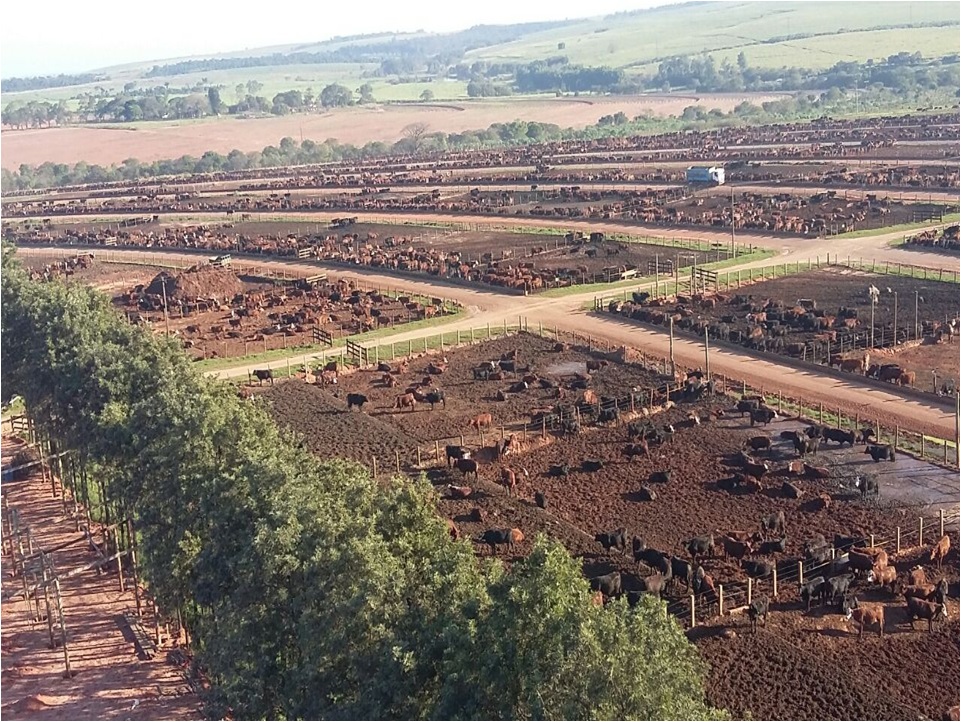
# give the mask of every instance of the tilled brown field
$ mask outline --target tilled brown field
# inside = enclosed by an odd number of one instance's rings
[[[594,534],[622,527],[658,549],[687,557],[678,544],[696,535],[725,530],[757,531],[761,517],[783,509],[787,519],[787,551],[770,558],[778,562],[779,594],[767,627],[752,636],[744,614],[716,618],[716,606],[700,600],[697,618],[704,624],[689,632],[709,665],[708,699],[738,716],[777,719],[803,718],[892,719],[941,718],[958,699],[958,565],[955,551],[941,571],[925,563],[929,579],[946,578],[950,583],[949,620],[929,636],[923,624],[913,631],[905,619],[902,599],[858,581],[854,587],[860,601],[887,605],[886,637],[880,641],[868,631],[860,643],[852,626],[833,608],[801,609],[796,583],[796,560],[801,557],[804,539],[812,534],[876,534],[879,540],[893,538],[897,525],[906,530],[916,524],[917,508],[863,501],[840,487],[873,467],[857,447],[852,451],[823,450],[806,461],[831,469],[831,480],[808,480],[786,472],[794,450],[778,434],[795,422],[776,421],[767,427],[752,427],[733,410],[731,399],[715,395],[695,404],[682,403],[653,414],[656,425],[675,424],[674,442],[653,447],[651,457],[628,460],[622,452],[628,441],[626,426],[588,427],[577,436],[531,433],[516,452],[496,463],[480,448],[476,432],[465,439],[479,462],[479,479],[467,477],[430,457],[431,439],[454,437],[473,414],[490,409],[500,425],[524,418],[529,409],[546,400],[533,391],[512,395],[499,404],[488,399],[503,384],[472,380],[472,367],[516,348],[520,364],[530,363],[543,375],[560,366],[565,373],[588,357],[581,351],[554,352],[547,340],[523,334],[448,352],[448,371],[436,378],[448,394],[448,410],[401,412],[386,410],[397,390],[373,387],[371,371],[342,375],[335,395],[294,380],[264,391],[279,421],[306,433],[308,446],[322,456],[343,455],[366,462],[375,455],[384,470],[392,469],[397,450],[406,468],[418,441],[425,452],[423,467],[439,494],[439,514],[454,521],[482,557],[490,550],[476,541],[487,528],[511,527],[522,530],[526,539],[507,555],[501,550],[497,556],[508,564],[528,553],[536,536],[542,533],[561,541],[582,563],[586,577],[620,570],[625,590],[637,589],[647,571],[635,564],[630,554],[608,553],[594,539]],[[750,436],[764,433],[775,439],[772,451],[758,454],[773,467],[757,494],[734,494],[718,489],[716,481],[730,474],[725,464]],[[656,384],[656,375],[636,367],[613,363],[595,372],[592,387],[599,393],[623,396],[629,387]],[[702,561],[707,572],[725,588],[726,609],[743,604],[744,574],[735,560],[719,555]],[[681,585],[665,594],[669,611],[683,621],[688,617],[688,591]],[[906,531],[905,551],[892,561],[902,577],[928,547],[910,549]],[[347,412],[341,400],[352,389],[372,397],[364,413]],[[518,474],[518,497],[510,497],[497,482],[504,464]],[[415,359],[406,377],[418,380],[432,356]],[[801,499],[783,498],[780,488],[788,479],[802,490]],[[450,498],[448,484],[472,487],[469,499]],[[572,468],[564,479],[547,474],[551,466],[566,463]],[[656,490],[655,501],[641,501],[637,493],[642,483]],[[671,471],[668,484],[648,483],[653,471]],[[604,468],[594,473],[581,470],[584,459],[601,460]],[[755,595],[772,594],[770,579],[755,583]],[[535,490],[546,495],[547,509],[538,508],[532,501]],[[832,498],[827,509],[811,503],[822,492]],[[695,427],[687,418],[692,411],[705,421]]]
[[[577,350],[554,351],[554,343],[548,339],[524,333],[444,353],[414,358],[406,374],[397,374],[398,386],[389,389],[380,381],[383,374],[375,371],[360,371],[340,377],[339,393],[356,392],[367,396],[371,404],[363,409],[375,419],[390,422],[420,442],[431,442],[436,439],[453,439],[463,433],[469,442],[479,442],[479,435],[468,426],[472,418],[483,412],[492,413],[494,429],[517,422],[528,422],[530,413],[537,408],[551,408],[557,401],[548,390],[535,383],[528,390],[515,393],[506,390],[524,374],[517,373],[501,381],[475,381],[471,370],[486,362],[499,360],[501,356],[517,350],[517,367],[530,365],[533,374],[559,382],[570,378],[576,373],[587,374],[586,361],[596,356]],[[599,395],[624,397],[631,387],[647,388],[660,384],[656,375],[638,366],[610,363],[592,374],[591,388]],[[432,412],[428,404],[418,404],[415,410],[395,410],[393,406],[398,395],[403,394],[408,385],[422,381],[427,375],[428,365],[445,357],[450,361],[445,373],[431,377],[434,387],[445,391],[446,406],[437,405]],[[582,392],[566,391],[565,402],[575,401]],[[500,390],[505,392],[506,401],[496,401],[495,395]]]

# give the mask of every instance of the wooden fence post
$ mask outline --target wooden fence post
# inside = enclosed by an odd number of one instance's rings
[[[400,465],[400,459],[399,450],[395,450],[395,466],[397,473],[400,473],[401,468]]]
[[[690,618],[691,628],[696,627],[696,599],[694,594],[692,593],[689,598],[690,612]]]
[[[819,402],[818,415],[819,413],[819,424],[823,426],[823,402]]]
[[[419,468],[422,464],[421,450],[419,446],[419,444],[416,449],[417,460],[417,464]]]
[[[875,544],[875,536],[872,532],[869,536],[869,545],[872,549],[873,548]]]
[[[719,613],[720,617],[724,615],[724,601],[723,584],[718,584],[718,595]]]
[[[752,602],[752,594],[753,580],[749,577],[747,581],[747,603],[749,606]]]
[[[944,510],[942,507],[939,511],[939,538],[944,536]]]
[[[803,583],[803,561],[798,560],[798,581],[799,585]]]
[[[900,430],[899,425],[895,425],[895,430],[894,449],[898,451],[900,436]]]
[[[899,525],[896,529],[896,554],[900,554],[901,548],[901,528]]]
[[[776,565],[772,570],[773,597],[777,599],[778,593],[777,570]]]
[[[439,463],[439,443],[436,439],[434,443],[435,445],[435,462]]]
[[[918,545],[921,546],[923,545],[923,535],[924,521],[923,517],[919,516],[919,534]]]
[[[782,411],[782,393],[780,389],[778,391],[778,406],[777,410],[779,415],[781,415]]]
[[[376,479],[377,475],[377,464],[376,457],[372,457],[372,471],[373,479],[377,480]]]

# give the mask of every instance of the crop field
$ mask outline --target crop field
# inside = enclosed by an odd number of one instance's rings
[[[717,606],[702,600],[698,609],[699,626],[689,633],[709,665],[708,698],[738,715],[783,719],[803,714],[813,718],[938,718],[955,702],[958,679],[958,576],[956,556],[940,571],[921,560],[922,551],[905,532],[901,555],[888,548],[899,575],[920,562],[931,579],[946,578],[949,584],[949,619],[932,633],[910,627],[899,598],[862,580],[854,582],[858,599],[887,607],[888,619],[883,641],[867,633],[863,642],[832,605],[805,611],[797,595],[796,568],[810,534],[875,535],[879,541],[892,539],[898,526],[907,528],[922,510],[919,500],[885,487],[879,504],[853,491],[854,476],[876,474],[877,466],[860,448],[823,447],[804,461],[827,471],[828,480],[790,472],[794,449],[779,432],[799,428],[796,421],[778,418],[769,427],[753,426],[734,409],[730,397],[712,395],[636,411],[658,427],[675,426],[673,440],[651,446],[649,455],[631,459],[623,454],[630,442],[625,418],[616,423],[598,424],[587,408],[581,416],[582,432],[572,435],[542,431],[530,421],[530,412],[558,403],[553,388],[562,388],[562,404],[574,404],[584,392],[569,388],[578,373],[602,399],[661,384],[664,377],[640,366],[620,363],[611,356],[566,348],[557,352],[547,339],[522,334],[412,359],[395,389],[382,386],[381,372],[361,371],[341,375],[336,387],[319,388],[295,379],[251,391],[270,400],[271,413],[284,425],[304,434],[305,443],[320,456],[346,455],[389,475],[399,459],[402,470],[416,472],[419,447],[421,465],[439,493],[439,513],[453,520],[463,537],[476,540],[486,528],[508,526],[521,529],[526,537],[506,558],[507,563],[525,553],[538,532],[557,538],[581,560],[586,577],[620,570],[625,590],[639,589],[648,572],[627,554],[604,550],[593,535],[622,527],[651,547],[684,556],[679,545],[696,535],[734,530],[755,531],[762,517],[782,510],[788,519],[785,552],[762,557],[776,562],[780,583],[767,626],[751,635],[744,615],[716,617]],[[718,482],[730,475],[735,453],[758,434],[771,437],[771,449],[755,455],[770,466],[757,491],[726,492]],[[471,369],[517,350],[517,363],[554,385],[510,392],[521,372],[499,381],[474,379]],[[706,572],[725,588],[726,610],[743,603],[745,575],[737,560],[719,553],[700,560]],[[413,411],[392,409],[394,397],[426,376],[446,394],[447,407],[418,404]],[[444,444],[459,444],[461,432],[479,467],[477,480],[445,465]],[[686,620],[688,592],[681,583],[665,594],[669,610]],[[936,674],[937,684],[923,680],[887,685],[906,665]],[[508,465],[518,477],[516,498],[499,485],[500,469]],[[479,412],[491,412],[494,424],[482,435],[467,422]],[[345,409],[346,393],[364,393],[369,399],[362,411]],[[513,437],[509,455],[496,460],[494,447],[501,438]],[[773,593],[770,578],[755,582],[754,595]],[[787,498],[781,489],[786,481],[798,488],[800,498]],[[450,486],[472,489],[468,498],[453,498]],[[667,484],[649,481],[654,472],[670,472]],[[441,364],[448,361],[442,374],[426,374],[428,364]],[[532,503],[535,491],[546,497],[546,509]],[[656,491],[653,500],[644,500],[642,485]],[[896,468],[920,464],[899,456]],[[598,471],[587,471],[585,460],[601,463]],[[484,545],[474,545],[479,556],[490,554]],[[440,460],[434,458],[434,441],[440,446]],[[554,473],[566,464],[566,476]]]
[[[118,164],[131,157],[146,162],[189,155],[199,157],[208,150],[226,154],[233,150],[254,151],[279,142],[282,137],[313,139],[319,143],[329,138],[361,146],[370,141],[395,142],[403,137],[403,129],[412,123],[427,122],[430,132],[460,132],[485,128],[494,123],[527,120],[578,128],[595,124],[600,117],[620,112],[632,117],[647,112],[660,116],[678,115],[694,101],[693,96],[648,95],[587,98],[535,98],[496,100],[473,100],[448,104],[387,105],[361,106],[334,110],[323,114],[295,115],[253,119],[215,118],[179,123],[161,121],[106,127],[73,127],[20,130],[5,130],[2,168],[17,169],[21,164],[62,163]],[[779,94],[699,94],[698,101],[707,107],[729,111],[744,101],[758,104],[783,97]]]
[[[679,314],[674,327],[684,330],[705,325],[710,336],[771,353],[788,355],[824,363],[829,356],[840,355],[846,358],[860,358],[870,346],[871,304],[869,289],[873,286],[879,290],[874,310],[875,343],[882,348],[871,351],[872,363],[898,363],[904,371],[915,373],[914,386],[931,392],[935,387],[935,377],[956,383],[959,372],[957,331],[936,342],[936,328],[946,328],[959,314],[959,296],[957,284],[870,273],[839,267],[806,272],[748,284],[719,295],[715,305],[703,304],[698,308],[686,298],[672,302],[654,301],[646,308],[629,302],[608,309],[643,322],[668,325],[671,315]],[[815,301],[818,312],[829,318],[817,328],[803,326],[785,319],[781,322],[760,310],[770,301],[783,304],[783,311],[797,305],[802,298]],[[895,331],[895,300],[897,296],[897,338],[902,345],[892,348]],[[857,315],[845,321],[840,314],[842,307]],[[918,300],[918,328],[915,334],[915,292]],[[922,342],[903,345],[908,338]]]

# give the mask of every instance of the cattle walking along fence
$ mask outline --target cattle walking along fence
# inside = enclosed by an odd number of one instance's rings
[[[753,600],[762,595],[774,600],[784,597],[787,590],[796,592],[803,582],[828,573],[837,561],[843,561],[849,548],[865,546],[883,548],[892,558],[906,553],[917,557],[927,551],[927,546],[936,543],[946,532],[949,525],[958,523],[961,516],[956,512],[950,514],[941,509],[935,514],[917,517],[917,521],[909,527],[897,526],[893,537],[882,537],[870,534],[842,548],[830,547],[831,560],[821,563],[810,557],[782,560],[776,563],[770,575],[763,578],[740,580],[717,584],[715,589],[689,594],[687,599],[670,602],[666,605],[667,612],[691,629],[708,620],[744,611]]]
[[[57,440],[43,432],[43,426],[23,415],[9,419],[11,431],[39,453],[40,459],[16,469],[5,469],[6,474],[31,467],[39,468],[42,484],[49,482],[51,496],[60,502],[63,519],[72,520],[77,535],[54,547],[41,548],[28,526],[23,525],[19,508],[10,505],[6,493],[0,501],[0,543],[4,554],[11,555],[14,576],[21,578],[21,584],[2,594],[3,603],[21,599],[34,621],[46,623],[50,647],[62,649],[65,678],[76,674],[70,654],[70,636],[65,617],[65,605],[70,599],[62,594],[62,582],[90,570],[115,570],[120,593],[131,587],[134,593],[134,606],[126,610],[124,617],[133,634],[140,652],[149,658],[156,654],[159,646],[173,635],[189,644],[189,634],[179,609],[168,614],[160,610],[141,577],[137,559],[137,532],[131,518],[116,518],[107,499],[103,480],[88,477],[89,469],[83,456],[72,450],[59,450]],[[55,567],[51,554],[80,543],[85,543],[95,557],[90,561],[69,569]]]

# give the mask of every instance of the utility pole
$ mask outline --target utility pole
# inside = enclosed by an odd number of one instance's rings
[[[169,323],[168,310],[166,288],[166,277],[162,275],[161,279],[162,283],[163,299],[164,320],[165,324],[165,333],[168,338],[170,334],[169,327]]]
[[[919,336],[919,292],[915,289],[914,320],[914,340],[917,340]]]
[[[733,184],[731,187],[731,213],[732,217],[731,228],[731,250],[733,259],[737,257],[736,251],[735,234],[735,220],[734,216],[735,200],[735,194]]]
[[[708,382],[711,378],[710,371],[709,348],[708,330],[706,327],[704,331],[705,351],[705,376]]]
[[[895,290],[894,295],[894,343],[897,347],[898,319],[898,294]]]
[[[674,326],[673,317],[671,317],[669,327],[670,335],[669,354],[670,358],[671,374],[672,378],[676,378],[676,370],[674,356]]]

